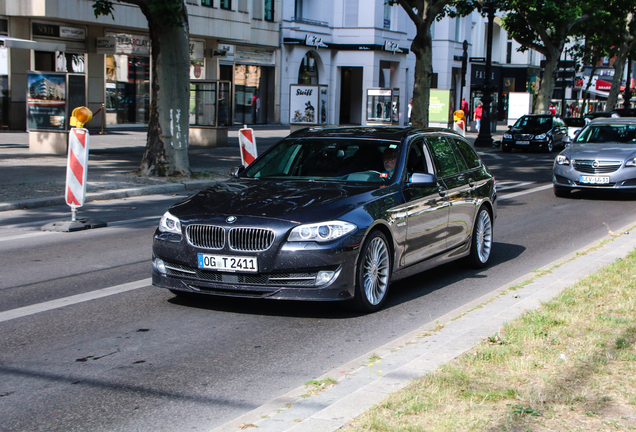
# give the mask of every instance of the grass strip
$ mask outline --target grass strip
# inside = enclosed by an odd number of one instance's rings
[[[466,353],[394,394],[346,426],[344,431],[389,431],[393,432],[430,431],[565,431],[636,430],[636,250],[627,256],[587,277],[538,309],[525,312],[521,317],[509,323]]]

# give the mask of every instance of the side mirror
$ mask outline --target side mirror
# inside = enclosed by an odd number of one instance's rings
[[[230,171],[230,176],[236,178],[238,178],[241,173],[245,170],[245,167],[243,165],[232,168]]]
[[[410,176],[408,183],[407,181],[407,186],[430,187],[437,186],[437,180],[435,174],[423,173],[415,173]]]

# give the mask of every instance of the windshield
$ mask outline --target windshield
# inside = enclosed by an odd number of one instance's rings
[[[270,178],[303,179],[361,182],[373,182],[384,183],[389,181],[393,170],[389,172],[385,168],[385,159],[397,160],[400,147],[400,143],[391,141],[335,138],[300,138],[298,139],[287,139],[281,142],[247,168],[241,176],[251,178]]]
[[[608,124],[590,125],[583,129],[576,139],[575,143],[605,143],[609,142],[620,143],[636,143],[636,123],[634,124]]]
[[[552,116],[532,117],[528,116],[526,117],[522,117],[515,123],[514,128],[538,128],[547,130],[551,128],[552,124]]]

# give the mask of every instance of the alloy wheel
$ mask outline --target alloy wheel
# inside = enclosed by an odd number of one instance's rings
[[[487,210],[483,209],[480,213],[477,219],[475,228],[476,232],[476,249],[479,260],[483,263],[487,262],[490,255],[492,244],[492,224],[490,216]]]
[[[363,267],[363,283],[365,295],[370,304],[377,305],[382,301],[386,294],[389,282],[389,253],[387,245],[380,237],[373,238],[366,251]]]

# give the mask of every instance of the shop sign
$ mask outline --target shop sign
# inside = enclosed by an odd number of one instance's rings
[[[450,105],[450,90],[436,90],[430,89],[429,106],[429,122],[448,123],[449,119]]]
[[[149,36],[134,35],[119,33],[108,33],[107,36],[116,38],[116,54],[143,55],[147,56],[150,55],[150,40]]]
[[[389,52],[396,53],[402,53],[402,51],[399,47],[398,43],[387,40],[386,39],[384,46],[384,50]]]
[[[32,28],[33,36],[40,36],[58,38],[60,37],[59,26],[55,25],[39,23],[32,23]]]
[[[319,103],[319,98],[320,88],[316,85],[290,85],[290,124],[318,124],[318,113],[316,108]]]
[[[96,50],[98,54],[116,54],[116,37],[96,37]]]
[[[252,49],[244,47],[239,50],[237,50],[235,55],[235,59],[237,63],[252,65],[260,65],[275,66],[275,56],[274,51],[265,50],[261,49]]]
[[[27,130],[63,130],[65,125],[66,85],[66,74],[62,73],[49,73],[27,72]]]
[[[317,48],[324,47],[322,48],[327,48],[328,46],[324,43],[323,42],[322,38],[320,38],[316,36],[310,35],[306,35],[305,41],[305,45],[308,46]]]
[[[76,28],[70,27],[60,26],[59,30],[60,38],[67,39],[86,40],[86,30],[82,28]]]

